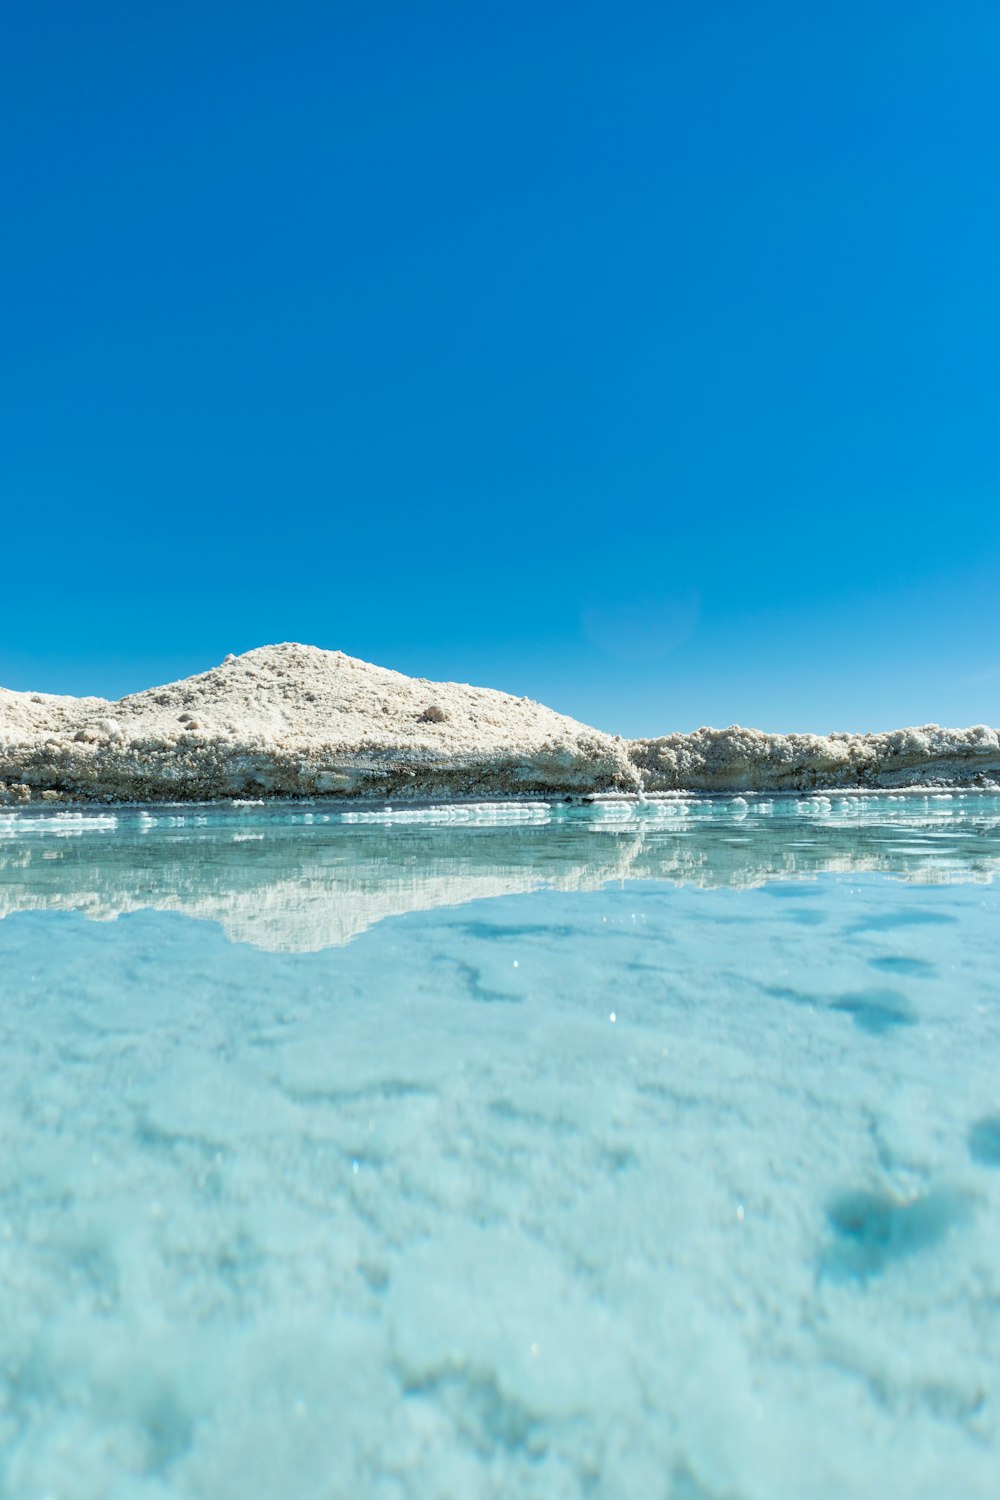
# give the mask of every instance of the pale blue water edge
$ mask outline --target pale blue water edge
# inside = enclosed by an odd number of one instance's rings
[[[290,805],[0,816],[0,1132],[0,1494],[22,1500],[361,1500],[618,1497],[624,1500],[944,1500],[997,1494],[1000,1462],[1000,799],[975,794],[731,800],[359,814]]]

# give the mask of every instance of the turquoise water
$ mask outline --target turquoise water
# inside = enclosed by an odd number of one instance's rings
[[[996,1496],[1000,1457],[1000,799],[971,794],[351,812],[288,805],[0,815],[0,1494],[23,1500],[291,1500],[509,1497],[736,1500]]]

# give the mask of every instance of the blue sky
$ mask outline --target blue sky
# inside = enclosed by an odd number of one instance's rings
[[[740,722],[776,729],[884,728],[907,722],[1000,722],[1000,275],[1000,11],[991,3],[518,3],[57,4],[10,8],[0,49],[0,124],[5,142],[0,477],[0,684],[114,696],[213,665],[227,653],[286,638],[328,646],[411,673],[497,685],[626,735]]]

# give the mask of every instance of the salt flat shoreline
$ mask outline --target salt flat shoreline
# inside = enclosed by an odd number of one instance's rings
[[[879,734],[779,735],[735,726],[631,740],[599,731],[530,700],[484,688],[412,678],[338,653],[286,642],[234,656],[207,672],[114,701],[0,690],[0,806],[203,803],[266,799],[423,804],[696,793],[700,794],[783,793],[1000,787],[1000,734],[988,725],[955,730],[928,724]]]
[[[516,802],[386,807],[369,803],[261,802],[49,809],[41,804],[0,813],[0,920],[28,912],[75,912],[102,923],[142,911],[163,911],[217,924],[229,940],[273,952],[312,952],[343,945],[390,917],[540,891],[591,892],[651,881],[676,888],[745,890],[827,876],[861,880],[874,875],[906,884],[992,882],[1000,872],[1000,796],[976,789],[967,792],[750,795],[665,794],[642,803],[632,797]],[[958,859],[942,859],[930,830],[943,832],[946,843],[965,831]]]

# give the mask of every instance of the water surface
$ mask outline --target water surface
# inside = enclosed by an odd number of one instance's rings
[[[1000,1462],[1000,1024],[997,989],[1000,801],[972,793],[884,796],[348,812],[298,805],[11,814],[0,817],[0,1132],[0,1495],[103,1500],[534,1496],[750,1500],[995,1496]]]

